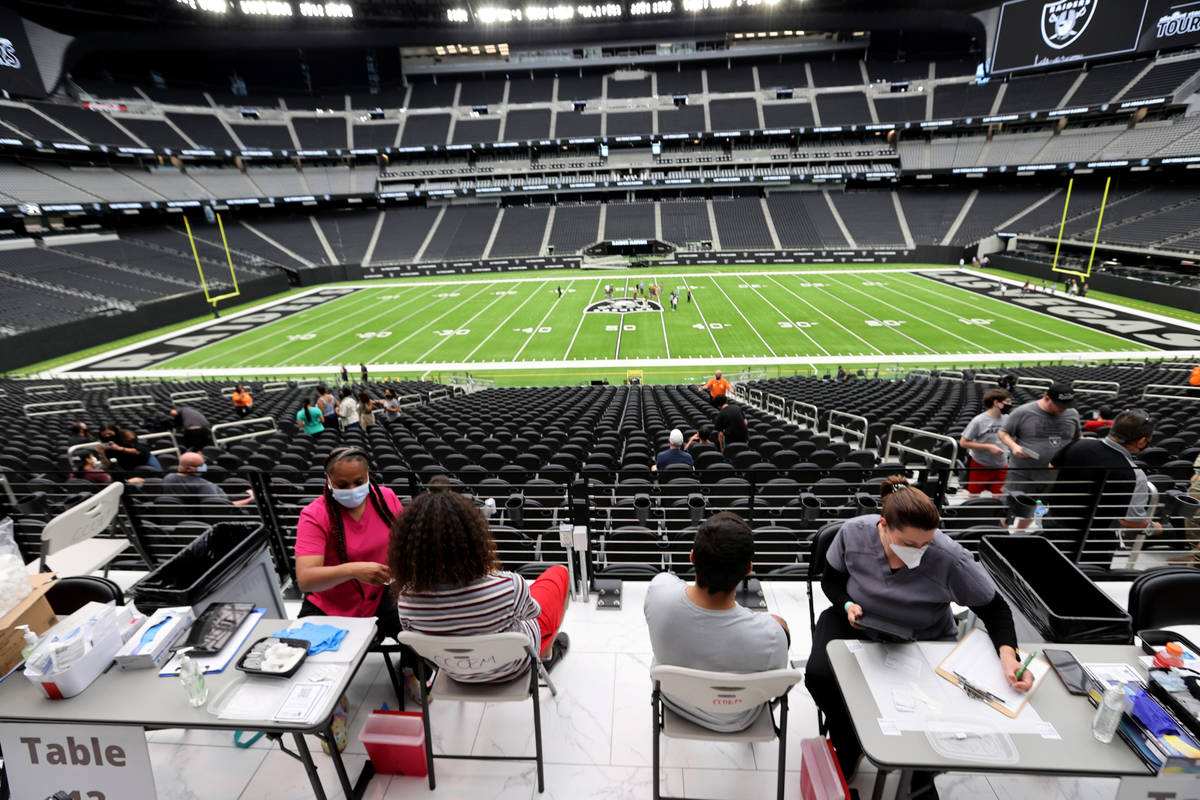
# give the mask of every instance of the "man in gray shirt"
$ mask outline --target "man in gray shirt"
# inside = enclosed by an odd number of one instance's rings
[[[162,491],[166,494],[178,495],[196,502],[207,496],[228,499],[224,490],[202,476],[208,470],[203,455],[196,452],[184,452],[180,457],[177,472],[166,476],[163,480]],[[234,505],[246,505],[253,501],[253,491],[247,490],[245,497],[230,501]]]
[[[754,544],[750,527],[743,519],[729,512],[720,512],[702,523],[696,535],[690,557],[695,566],[696,582],[689,585],[672,573],[658,574],[649,585],[644,606],[655,663],[703,670],[747,673],[786,668],[790,633],[784,620],[778,616],[753,612],[737,604],[734,596],[739,583],[751,572]],[[664,691],[663,703],[687,720],[719,732],[741,731],[754,723],[762,710],[762,706],[737,714],[715,714],[675,701]]]
[[[999,439],[1012,453],[1004,488],[1005,495],[1023,493],[1036,500],[1047,493],[1054,480],[1054,474],[1049,468],[1051,457],[1066,445],[1083,435],[1078,411],[1074,409],[1075,393],[1069,384],[1057,382],[1048,387],[1042,398],[1019,406],[1007,418],[998,434]],[[1020,516],[1017,520],[1017,531],[1025,530],[1031,523],[1033,518]]]

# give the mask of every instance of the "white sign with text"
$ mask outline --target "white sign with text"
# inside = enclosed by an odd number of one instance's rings
[[[156,790],[144,730],[139,727],[104,725],[69,725],[0,723],[0,742],[13,798],[41,800],[62,791],[73,800],[156,800]]]

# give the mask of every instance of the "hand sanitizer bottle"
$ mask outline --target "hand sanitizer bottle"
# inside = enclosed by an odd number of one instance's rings
[[[189,704],[195,708],[200,708],[205,704],[208,692],[204,675],[201,671],[198,664],[186,654],[193,648],[185,648],[180,651],[179,678],[185,689]]]

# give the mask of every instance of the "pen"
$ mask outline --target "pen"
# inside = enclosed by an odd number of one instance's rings
[[[1020,680],[1021,679],[1028,666],[1036,655],[1036,651],[1029,653],[1029,654],[1015,674],[1015,679]]]

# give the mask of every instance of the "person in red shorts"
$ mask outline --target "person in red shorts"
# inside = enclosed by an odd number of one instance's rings
[[[987,489],[993,497],[1000,497],[1006,478],[1009,452],[999,440],[998,435],[1003,423],[1002,416],[1012,410],[1012,400],[1010,392],[996,387],[985,392],[982,402],[984,410],[971,420],[961,435],[960,446],[969,451],[967,493],[972,499]]]
[[[503,570],[486,520],[476,503],[436,484],[432,490],[416,497],[393,525],[388,558],[401,628],[423,634],[452,636],[510,632],[523,632],[549,668],[563,658],[570,640],[560,629],[569,602],[567,569],[558,565],[546,569],[531,585],[520,575]],[[504,681],[524,673],[530,659],[524,658],[473,673],[454,673],[455,681],[480,683]]]

